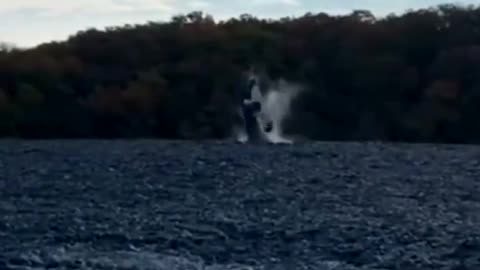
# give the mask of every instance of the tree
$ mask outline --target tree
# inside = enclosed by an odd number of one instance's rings
[[[0,89],[0,136],[9,136],[14,135],[15,131],[15,123],[13,118],[12,117],[12,105],[11,100],[7,94],[4,90]]]
[[[295,99],[293,113],[286,122],[288,131],[316,139],[464,142],[480,142],[480,125],[477,120],[480,91],[480,6],[462,6],[449,4],[376,18],[370,11],[360,9],[346,15],[337,16],[321,13],[275,19],[261,19],[248,14],[217,22],[211,15],[198,11],[173,16],[170,21],[109,27],[103,30],[89,29],[74,34],[66,42],[49,42],[30,49],[16,49],[8,44],[0,45],[0,105],[4,119],[8,114],[8,128],[0,129],[0,135],[59,137],[135,137],[152,136],[166,138],[223,138],[227,136],[234,121],[239,92],[245,87],[245,72],[253,66],[262,71],[266,88],[271,80],[283,79],[301,84],[307,90]]]

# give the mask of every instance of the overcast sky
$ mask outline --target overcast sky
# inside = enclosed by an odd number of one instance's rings
[[[377,15],[382,15],[392,12],[398,13],[410,8],[421,8],[448,2],[440,0],[0,0],[0,41],[11,42],[19,46],[26,47],[52,40],[61,40],[76,32],[90,27],[101,28],[114,25],[122,25],[126,23],[143,23],[147,21],[167,20],[173,15],[194,10],[201,10],[212,15],[217,19],[222,19],[246,13],[261,17],[269,17],[298,16],[308,12],[346,13],[354,9],[369,9]],[[457,1],[457,3],[467,3],[480,4],[480,0],[472,0],[468,1]]]

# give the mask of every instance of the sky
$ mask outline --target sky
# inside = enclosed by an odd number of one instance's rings
[[[109,26],[120,26],[128,23],[132,24],[168,20],[174,15],[187,13],[197,10],[213,15],[215,19],[225,19],[247,13],[260,17],[275,18],[289,16],[300,16],[308,12],[316,13],[323,12],[334,14],[344,14],[356,9],[367,9],[379,16],[385,15],[392,12],[401,13],[410,8],[414,9],[427,7],[445,3],[480,4],[480,0],[460,1],[453,2],[445,0],[325,0],[0,0],[0,41],[12,43],[20,47],[29,47],[53,40],[63,40],[78,31],[93,27],[99,29]]]

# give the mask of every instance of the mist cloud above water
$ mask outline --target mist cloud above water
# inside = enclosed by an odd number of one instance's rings
[[[294,141],[289,136],[284,133],[284,120],[291,115],[291,105],[295,98],[303,89],[300,85],[290,83],[283,79],[280,79],[274,84],[272,89],[267,94],[265,98],[264,110],[267,115],[274,123],[272,132],[264,134],[271,142],[278,143],[291,143]]]

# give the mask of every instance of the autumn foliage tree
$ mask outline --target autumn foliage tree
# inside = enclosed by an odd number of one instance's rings
[[[286,123],[286,130],[315,139],[332,140],[372,140],[480,143],[480,123],[477,119],[480,101],[480,6],[441,5],[427,9],[411,10],[399,15],[392,14],[379,19],[367,10],[358,10],[343,16],[308,13],[298,18],[262,19],[246,14],[224,21],[217,21],[211,16],[198,11],[173,17],[169,22],[154,22],[80,31],[63,42],[52,42],[24,50],[0,44],[0,135],[27,137],[146,137],[203,139],[229,137],[236,114],[238,93],[244,85],[243,74],[251,66],[261,67],[272,79],[282,78],[302,84],[307,90],[296,99]]]

